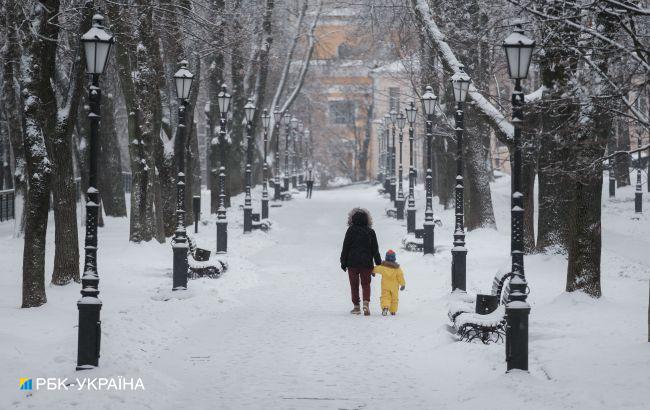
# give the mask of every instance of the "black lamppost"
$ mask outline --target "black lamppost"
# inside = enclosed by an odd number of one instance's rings
[[[97,225],[100,197],[97,187],[98,137],[98,131],[100,116],[101,91],[99,87],[99,76],[104,73],[107,59],[114,40],[114,36],[103,28],[103,16],[99,14],[94,14],[92,28],[81,37],[86,59],[86,72],[92,76],[92,82],[89,88],[89,100],[90,110],[88,117],[90,121],[89,157],[89,175],[86,205],[86,225],[84,270],[81,280],[82,284],[81,297],[77,303],[79,314],[77,370],[90,369],[97,366],[100,354],[101,324],[100,317],[102,302],[98,297],[99,292],[98,287],[99,279],[97,266]]]
[[[385,134],[385,163],[385,168],[386,172],[385,176],[384,185],[385,192],[388,192],[390,196],[391,168],[390,140],[390,116],[387,112],[383,118],[383,122]]]
[[[263,113],[261,116],[262,124],[264,129],[263,140],[264,147],[263,148],[264,161],[263,164],[263,176],[262,199],[262,204],[261,219],[268,219],[269,210],[268,181],[268,169],[267,160],[268,138],[268,131],[270,123],[270,115],[268,114],[268,110],[264,109]]]
[[[469,76],[463,71],[462,65],[457,72],[452,76],[451,80],[454,96],[457,106],[455,114],[455,127],[457,151],[456,154],[456,175],[455,198],[455,225],[454,238],[452,252],[452,275],[451,282],[452,292],[456,289],[466,291],[466,260],[467,250],[465,246],[464,217],[464,188],[463,165],[463,143],[464,121],[464,105],[471,80]]]
[[[380,183],[384,184],[384,178],[385,174],[384,170],[383,147],[383,137],[382,139],[383,130],[379,127],[377,134],[377,150],[378,166],[377,179]]]
[[[303,121],[299,121],[298,126],[298,165],[297,163],[298,171],[298,185],[301,186],[304,184],[304,168],[303,147],[304,129],[304,125]]]
[[[505,39],[503,45],[507,59],[509,76],[516,81],[512,96],[514,136],[514,159],[512,169],[511,230],[512,277],[510,281],[510,292],[506,306],[506,358],[508,371],[513,369],[528,370],[528,323],[530,307],[526,300],[528,291],[524,270],[523,224],[524,206],[524,199],[521,190],[522,151],[521,144],[521,133],[523,118],[523,112],[524,94],[521,87],[521,80],[527,77],[535,42],[524,35],[521,24],[517,24],[514,32]]]
[[[284,190],[287,191],[289,190],[290,176],[290,160],[289,151],[290,129],[291,116],[288,112],[284,114],[285,136],[285,145],[284,166],[285,170],[284,171],[284,176],[283,180]]]
[[[396,207],[396,167],[396,128],[397,112],[394,110],[390,110],[389,116],[391,124],[392,132],[391,148],[390,155],[391,170],[390,191],[390,201],[393,202],[393,207],[397,208]]]
[[[426,203],[425,214],[424,231],[423,254],[434,254],[434,220],[432,200],[432,186],[433,178],[432,173],[433,161],[432,156],[433,120],[433,116],[435,108],[436,97],[431,86],[427,86],[422,98],[426,119],[427,153],[426,193]]]
[[[291,129],[292,152],[291,159],[292,157],[291,164],[291,182],[293,189],[297,188],[297,153],[296,148],[297,132],[299,121],[296,117],[292,117],[290,121]]]
[[[217,229],[217,253],[226,253],[228,241],[227,232],[226,198],[225,179],[226,175],[225,160],[226,132],[227,115],[230,106],[231,96],[227,91],[225,83],[217,97],[220,114],[219,146],[220,152],[219,185],[219,204],[217,212],[217,219],[216,223]]]
[[[415,177],[414,160],[414,124],[416,119],[417,109],[415,103],[411,100],[410,106],[405,109],[407,119],[409,123],[409,188],[407,210],[407,233],[415,233],[416,219],[416,210],[414,194]]]
[[[273,114],[274,116],[274,125],[276,130],[275,153],[275,161],[274,166],[275,170],[274,175],[274,200],[278,202],[281,198],[280,177],[280,124],[282,120],[282,114],[278,106],[276,106]]]
[[[616,187],[616,182],[614,170],[614,160],[615,159],[611,158],[608,161],[608,171],[609,193],[609,197],[615,197]]]
[[[185,225],[185,165],[184,161],[185,147],[185,109],[193,80],[193,74],[187,69],[188,63],[185,59],[180,62],[180,69],[174,74],[177,96],[179,102],[178,117],[179,121],[177,135],[178,140],[177,145],[177,201],[176,220],[177,224],[173,241],[173,290],[183,290],[187,288],[188,256],[188,247],[186,230]]]
[[[248,233],[252,232],[252,198],[251,194],[252,180],[252,158],[253,154],[252,147],[253,140],[252,131],[252,123],[256,108],[251,99],[249,98],[244,108],[246,120],[246,136],[247,140],[246,161],[245,176],[246,182],[244,206],[244,233]]]
[[[400,112],[396,122],[399,129],[399,160],[398,183],[398,191],[396,199],[397,220],[403,220],[404,216],[405,200],[403,190],[403,153],[402,155],[403,147],[403,129],[406,122],[406,118],[403,112]]]
[[[639,149],[638,153],[637,162],[637,173],[636,177],[635,198],[635,213],[642,213],[642,199],[643,195],[642,191],[641,174],[641,169],[642,165],[641,160],[641,152],[640,147],[641,149],[642,141],[640,135],[637,135],[637,148]],[[648,179],[648,184],[650,184],[650,175]],[[648,159],[650,162],[650,157]]]

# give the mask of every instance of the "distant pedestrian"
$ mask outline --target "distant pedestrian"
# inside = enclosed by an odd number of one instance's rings
[[[385,257],[385,261],[379,266],[374,267],[372,275],[378,274],[382,275],[381,290],[381,297],[380,299],[382,311],[382,315],[386,316],[390,310],[391,315],[395,315],[398,309],[399,291],[405,290],[405,282],[403,272],[396,260],[396,253],[392,250],[387,250]]]
[[[311,200],[313,188],[314,183],[313,170],[313,169],[310,165],[307,172],[306,185],[306,197]]]
[[[363,302],[363,311],[366,316],[370,315],[369,307],[370,293],[371,273],[375,264],[380,265],[382,263],[376,235],[372,227],[372,220],[368,211],[361,208],[353,208],[348,215],[348,225],[342,249],[340,260],[342,270],[348,272],[351,291],[352,301],[354,306],[350,313],[355,314],[361,314],[360,305],[359,286],[361,283]]]

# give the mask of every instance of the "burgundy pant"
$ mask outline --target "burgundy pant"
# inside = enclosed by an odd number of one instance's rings
[[[357,268],[353,268],[348,268],[348,272],[351,290],[351,295],[353,304],[356,305],[360,304],[359,293],[359,284],[361,283],[363,297],[363,301],[370,301],[370,293],[371,273],[373,268],[369,267]]]

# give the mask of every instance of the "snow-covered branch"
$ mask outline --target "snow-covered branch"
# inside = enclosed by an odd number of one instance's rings
[[[446,68],[454,73],[458,72],[461,65],[450,46],[446,41],[444,34],[440,31],[436,23],[434,22],[431,10],[426,0],[412,0],[413,7],[417,18],[424,29],[428,38],[436,45],[442,63]],[[497,131],[497,135],[507,140],[513,139],[514,134],[514,128],[510,122],[508,122],[504,114],[484,97],[473,85],[470,85],[468,95],[474,102],[478,110],[482,112]]]

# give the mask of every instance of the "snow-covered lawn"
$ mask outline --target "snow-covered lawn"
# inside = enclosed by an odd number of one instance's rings
[[[384,215],[389,201],[378,196],[376,186],[362,185],[314,193],[312,201],[300,197],[271,210],[272,231],[241,235],[241,209],[230,208],[229,271],[218,280],[193,280],[181,298],[171,292],[172,247],[155,243],[136,245],[128,243],[128,220],[108,218],[99,238],[100,296],[102,300],[102,354],[98,370],[75,373],[78,284],[47,288],[48,304],[36,309],[20,309],[22,240],[11,239],[12,223],[0,223],[0,374],[0,408],[230,409],[303,408],[349,409],[568,408],[590,409],[647,408],[650,398],[650,345],[647,341],[648,279],[650,275],[650,201],[645,193],[646,214],[633,221],[633,187],[619,190],[615,201],[603,200],[603,297],[599,300],[564,292],[566,261],[563,255],[546,254],[526,256],[526,270],[531,289],[530,374],[505,374],[504,344],[487,345],[456,342],[446,329],[446,300],[449,292],[453,210],[435,209],[444,226],[436,229],[436,256],[428,257],[399,250],[405,225]],[[397,317],[378,316],[379,281],[373,282],[372,317],[352,316],[347,275],[340,270],[338,258],[348,210],[354,206],[366,206],[373,214],[381,250],[396,249],[407,281]],[[506,176],[492,185],[498,231],[482,229],[468,234],[468,291],[488,292],[496,270],[509,265],[509,182]],[[145,391],[49,391],[19,391],[19,377],[113,377],[142,378]],[[215,228],[213,215],[200,225],[199,243],[212,250],[215,246]],[[203,209],[208,210],[209,193],[203,192]],[[418,190],[418,206],[423,206],[422,190]],[[47,249],[50,267],[54,248]]]

